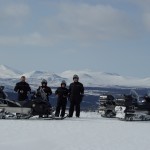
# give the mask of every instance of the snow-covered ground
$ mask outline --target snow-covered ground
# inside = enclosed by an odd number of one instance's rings
[[[150,145],[150,122],[139,122],[141,121],[133,122],[127,122],[121,121],[114,119],[101,118],[99,114],[95,113],[85,113],[81,112],[81,118],[67,118],[64,120],[0,120],[0,149],[3,150],[148,150]]]

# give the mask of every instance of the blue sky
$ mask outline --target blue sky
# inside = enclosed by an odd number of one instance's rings
[[[100,71],[113,73],[117,73],[124,76],[145,77],[150,77],[150,62],[149,60],[150,54],[150,0],[92,0],[14,0],[0,0],[0,63],[25,72],[36,70],[41,70],[59,73],[68,70],[78,70],[89,69],[95,71]]]

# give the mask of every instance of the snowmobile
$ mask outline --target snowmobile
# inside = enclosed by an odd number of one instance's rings
[[[115,107],[115,100],[114,96],[113,96],[109,94],[104,94],[106,95],[101,95],[100,98],[100,103],[99,101],[100,104],[99,111],[102,117],[113,118],[116,116]]]
[[[122,98],[117,99],[115,100],[116,104],[115,110],[116,112],[116,117],[122,120],[129,121],[138,120],[143,121],[150,120],[150,97],[149,95],[141,96],[141,97],[135,92],[137,91],[132,90],[129,95],[123,95]]]
[[[19,102],[11,100],[1,97],[0,98],[0,119],[27,119],[37,117],[41,119],[54,119],[61,120],[66,118],[67,117],[67,113],[63,118],[55,117],[54,112],[54,111],[47,100],[46,94],[45,93],[41,87],[37,92],[33,92],[33,94],[31,98],[31,100],[23,101],[19,101]]]

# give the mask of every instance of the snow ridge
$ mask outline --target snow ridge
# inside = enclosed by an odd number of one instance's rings
[[[46,79],[48,81],[48,85],[55,87],[58,87],[60,84],[62,80],[66,80],[67,84],[69,84],[72,82],[72,78],[74,74],[77,74],[79,76],[80,80],[84,85],[84,86],[91,87],[136,87],[146,87],[144,88],[150,87],[150,78],[141,78],[127,77],[121,76],[117,74],[113,73],[98,72],[94,72],[90,70],[78,70],[80,71],[71,70],[65,71],[61,73],[53,73],[45,71],[33,71],[25,73],[23,73],[21,72],[4,65],[0,65],[0,85],[2,85],[10,87],[14,87],[15,83],[19,81],[21,75],[25,75],[27,77],[27,81],[34,87],[35,86],[40,85],[42,79]]]

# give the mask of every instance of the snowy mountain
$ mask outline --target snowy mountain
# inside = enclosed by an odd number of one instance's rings
[[[45,79],[51,82],[56,81],[60,81],[58,82],[62,81],[62,79],[66,80],[65,79],[61,77],[54,73],[47,72],[43,71],[33,71],[31,72],[22,74],[24,75],[28,78],[31,79],[29,78],[36,79]]]
[[[19,71],[11,68],[7,66],[3,65],[0,65],[0,78],[15,78],[21,75],[23,73]]]
[[[143,78],[126,77],[121,76],[117,74],[108,73],[100,72],[94,72],[89,70],[81,71],[75,71],[69,70],[71,71],[66,71],[60,74],[60,76],[65,77],[63,78],[68,78],[70,82],[72,81],[72,77],[74,74],[78,74],[80,78],[80,79],[84,84],[85,85],[89,87],[113,87],[111,86],[120,87],[118,86],[127,87],[150,87],[150,78],[146,78],[142,79]]]
[[[39,86],[42,80],[42,79],[46,79],[47,80],[49,85],[52,86],[56,87],[60,85],[61,81],[64,80],[68,81],[68,79],[66,78],[64,78],[54,73],[47,72],[43,71],[33,71],[31,72],[25,73],[22,75],[26,76],[30,84],[31,83],[33,86],[37,86],[35,87]]]
[[[124,77],[117,74],[101,72],[95,72],[88,70],[77,71],[71,70],[63,72],[58,74],[45,71],[32,71],[27,73],[23,73],[21,72],[6,66],[2,65],[0,65],[0,85],[4,85],[7,89],[11,89],[15,86],[16,82],[18,82],[20,78],[20,76],[25,75],[27,78],[27,82],[29,82],[32,88],[38,88],[36,87],[40,85],[42,79],[46,79],[48,81],[48,85],[52,87],[58,87],[60,84],[62,80],[66,80],[67,84],[69,84],[72,82],[72,78],[74,74],[77,74],[79,77],[81,82],[87,87],[133,87],[146,87],[144,88],[150,87],[150,78],[144,78]]]

